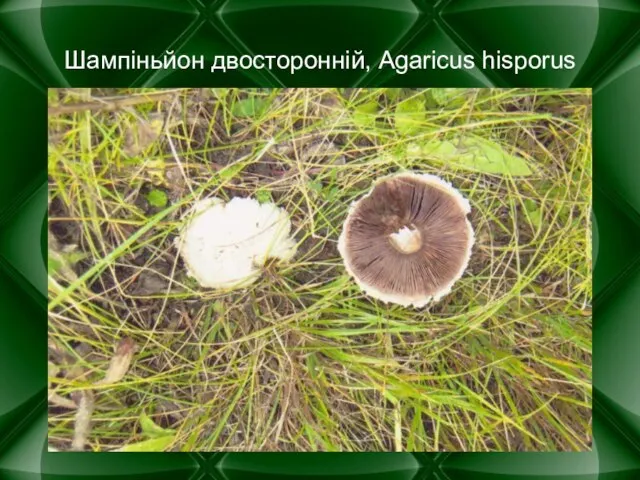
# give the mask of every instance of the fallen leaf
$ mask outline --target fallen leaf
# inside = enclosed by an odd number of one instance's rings
[[[159,113],[151,113],[148,119],[140,119],[125,130],[123,151],[127,157],[134,157],[139,155],[150,147],[159,137],[162,132],[164,121],[163,115]]]
[[[144,271],[140,273],[133,291],[137,295],[151,295],[165,293],[167,292],[167,288],[169,284],[166,279],[150,271]]]
[[[61,245],[50,231],[48,233],[48,274],[53,277],[58,277],[69,282],[77,281],[78,277],[73,268],[76,263],[87,257],[86,252],[77,252],[77,245]]]
[[[119,382],[125,376],[129,369],[136,349],[136,346],[133,340],[129,338],[124,338],[119,343],[116,349],[116,351],[110,362],[107,372],[104,379],[95,383],[95,385],[107,385]]]
[[[52,405],[64,408],[71,409],[75,409],[78,405],[72,400],[66,398],[50,390],[49,389],[48,396],[48,402]]]

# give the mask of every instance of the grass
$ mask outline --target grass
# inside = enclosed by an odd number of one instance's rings
[[[101,452],[125,447],[180,451],[577,451],[591,448],[591,98],[589,90],[492,90],[180,89],[168,91],[66,89],[49,92],[49,351],[50,389],[49,444],[54,448],[68,451],[77,432],[76,407],[89,390],[95,398],[85,449]],[[364,296],[346,274],[335,245],[350,203],[368,190],[376,177],[404,169],[433,173],[451,181],[471,202],[476,242],[468,271],[444,300],[422,311],[384,304]],[[250,196],[275,202],[290,213],[299,252],[287,265],[267,265],[259,281],[241,292],[203,291],[186,274],[173,245],[183,215],[195,200],[209,196]],[[474,164],[464,159],[466,141],[474,136],[491,141],[517,164]],[[137,347],[129,367],[114,378],[107,371],[122,338],[132,339]],[[433,145],[455,149],[449,158]]]

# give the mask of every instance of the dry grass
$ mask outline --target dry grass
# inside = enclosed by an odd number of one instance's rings
[[[55,449],[70,450],[76,413],[72,406],[94,387],[95,403],[87,449],[104,452],[161,436],[165,443],[143,443],[148,449],[249,451],[406,451],[587,450],[591,441],[591,92],[583,90],[300,90],[183,89],[152,97],[147,90],[74,90],[50,91],[49,149],[50,243],[49,312],[51,393],[68,402],[50,401],[49,440]],[[387,305],[365,298],[345,273],[335,245],[350,202],[369,189],[374,178],[403,168],[437,174],[452,182],[470,200],[477,241],[468,271],[443,301],[423,311]],[[196,199],[208,196],[251,196],[273,200],[291,214],[300,252],[290,265],[268,265],[257,284],[238,292],[201,291],[186,274],[173,246],[182,215]],[[478,172],[428,153],[421,147],[435,140],[462,141],[470,135],[494,140],[525,160],[532,174],[524,176]],[[92,387],[105,376],[116,345],[126,336],[138,345],[132,366],[119,382]],[[149,431],[150,418],[158,431]]]

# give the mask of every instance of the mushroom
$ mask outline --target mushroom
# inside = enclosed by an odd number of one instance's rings
[[[423,307],[432,301],[437,301],[450,292],[453,285],[462,275],[468,264],[474,239],[473,229],[467,217],[471,205],[451,184],[431,174],[401,173],[383,178],[374,185],[370,192],[352,204],[339,239],[338,247],[348,273],[365,293],[380,300],[406,306]]]
[[[232,289],[244,287],[256,281],[260,274],[260,269],[269,257],[288,262],[296,253],[296,243],[290,235],[291,222],[287,213],[272,203],[260,204],[256,199],[235,197],[226,203],[221,199],[214,197],[197,202],[188,214],[186,223],[180,235],[176,240],[176,246],[187,267],[187,273],[198,281],[203,287]]]

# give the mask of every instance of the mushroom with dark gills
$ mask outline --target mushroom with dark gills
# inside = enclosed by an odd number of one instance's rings
[[[374,185],[370,192],[352,204],[339,239],[338,247],[347,271],[364,292],[377,299],[406,306],[423,307],[433,301],[437,301],[450,292],[453,285],[462,275],[468,264],[474,240],[474,231],[467,217],[471,205],[451,184],[433,174],[401,173],[383,178]]]

